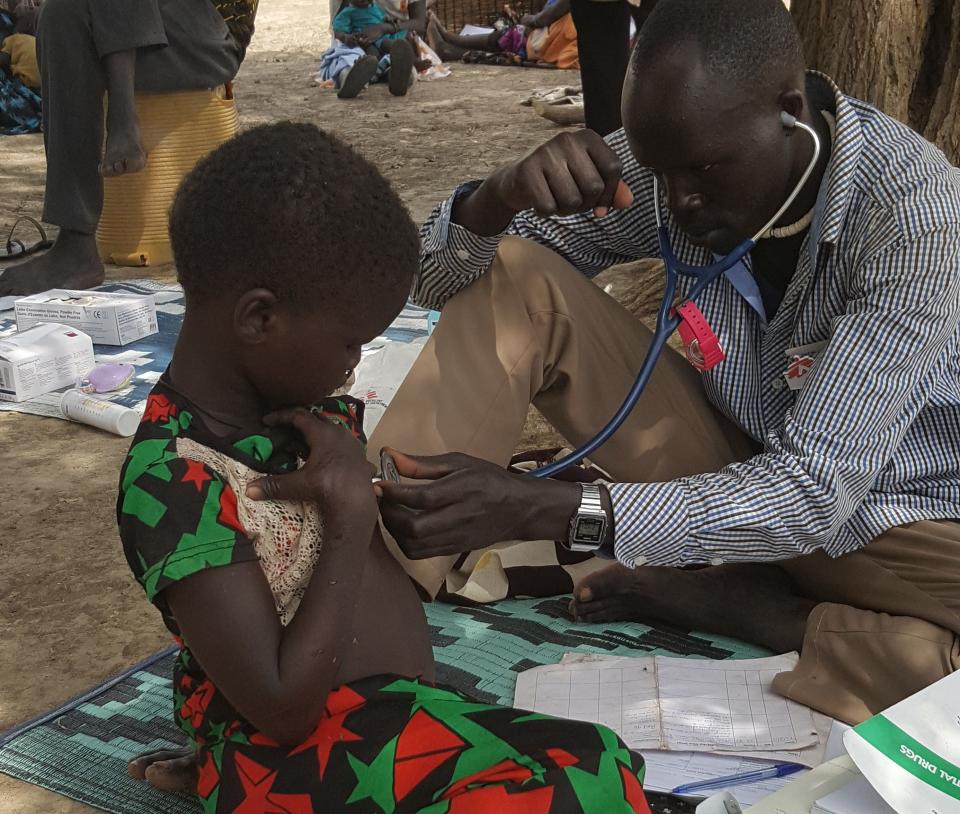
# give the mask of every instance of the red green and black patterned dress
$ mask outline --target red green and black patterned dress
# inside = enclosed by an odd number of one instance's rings
[[[522,812],[526,814],[649,812],[641,786],[644,763],[607,728],[471,701],[452,691],[397,676],[375,676],[336,688],[328,697],[323,716],[311,736],[295,747],[278,745],[244,720],[212,683],[183,641],[174,672],[175,720],[196,746],[199,763],[198,794],[206,811],[245,814],[376,813],[465,814]],[[205,430],[199,412],[161,380],[153,392],[121,473],[118,519],[125,555],[137,579],[179,642],[179,630],[164,599],[164,588],[204,569],[259,559],[267,575],[281,615],[294,613],[300,598],[295,585],[277,590],[299,555],[284,550],[285,560],[257,547],[258,529],[245,530],[234,484],[239,472],[280,473],[294,469],[305,451],[292,430],[282,428],[217,437]],[[362,442],[362,403],[345,399],[329,399],[320,407],[325,417],[343,423]]]

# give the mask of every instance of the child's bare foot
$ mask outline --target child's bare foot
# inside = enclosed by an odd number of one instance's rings
[[[762,645],[778,652],[799,650],[803,641],[806,620],[816,603],[795,593],[792,582],[780,568],[765,564],[735,564],[690,571],[661,567],[644,567],[629,569],[619,564],[586,576],[575,588],[570,610],[576,620],[588,622],[621,621],[659,621],[687,629],[695,629],[736,637]]]
[[[98,253],[94,235],[87,234],[61,229],[53,247],[45,253],[22,263],[0,271],[0,296],[35,294],[53,288],[86,289],[102,284],[104,278],[104,267]]]
[[[196,793],[197,777],[197,765],[194,751],[187,749],[176,751],[159,751],[138,756],[128,763],[128,774],[135,779],[145,780],[160,791]]]

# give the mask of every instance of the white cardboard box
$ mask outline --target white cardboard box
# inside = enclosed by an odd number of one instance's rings
[[[158,327],[155,302],[152,295],[128,293],[53,289],[49,291],[19,299],[14,304],[18,329],[22,331],[41,322],[51,322],[71,326],[89,335],[95,344],[122,346],[158,332]]]
[[[67,325],[45,323],[0,339],[0,401],[22,401],[42,395],[58,389],[74,385],[78,378],[87,374],[94,366],[93,342],[89,336]]]

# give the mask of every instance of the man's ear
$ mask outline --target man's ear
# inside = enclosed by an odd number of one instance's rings
[[[278,301],[274,293],[266,289],[258,288],[247,291],[238,298],[234,307],[233,326],[236,336],[243,344],[258,345],[267,341],[276,330],[278,317],[277,309]]]
[[[798,89],[791,89],[782,92],[778,98],[778,104],[781,111],[785,112],[797,120],[802,120],[803,115],[807,107],[804,93]]]

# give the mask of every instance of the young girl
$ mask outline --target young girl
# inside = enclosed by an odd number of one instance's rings
[[[126,557],[136,577],[182,647],[174,675],[175,718],[196,749],[196,791],[208,812],[618,812],[645,812],[642,761],[605,728],[474,702],[430,684],[433,666],[424,612],[410,580],[386,549],[379,530],[377,497],[364,451],[361,403],[323,397],[340,387],[359,360],[361,345],[382,333],[403,306],[419,258],[418,235],[397,197],[377,171],[348,147],[310,125],[286,123],[250,129],[203,160],[183,183],[171,213],[171,234],[187,312],[171,366],[154,390],[121,475],[118,518]]]

